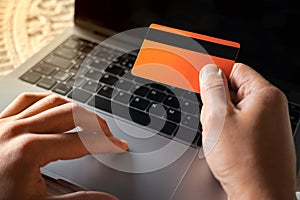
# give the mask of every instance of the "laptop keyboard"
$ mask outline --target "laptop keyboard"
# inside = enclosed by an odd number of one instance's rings
[[[298,121],[299,123],[300,113],[300,105],[299,105],[289,102],[289,112],[291,125],[293,132],[294,132],[297,127]]]
[[[97,51],[92,51],[98,44],[82,39],[76,36],[72,36],[41,61],[20,77],[21,80],[45,89],[73,99],[74,100],[95,108],[129,120],[140,125],[149,127],[160,134],[169,138],[176,136],[179,140],[192,142],[192,146],[201,146],[201,133],[202,129],[199,117],[199,111],[202,105],[199,94],[158,83],[152,82],[128,73],[132,68],[138,52],[134,52],[126,53],[110,47],[106,46],[97,47]],[[293,131],[295,130],[300,116],[300,106],[289,102],[290,119]],[[181,129],[184,134],[177,134],[179,126]],[[158,125],[164,124],[162,127]]]
[[[21,80],[45,89],[73,99],[74,100],[86,104],[95,108],[129,120],[142,126],[146,126],[169,138],[176,136],[177,139],[191,143],[192,140],[192,146],[201,146],[201,125],[199,119],[199,111],[202,105],[199,94],[147,80],[133,75],[129,73],[135,61],[138,52],[125,53],[107,46],[102,45],[95,50],[93,50],[98,44],[82,39],[73,35],[41,61],[20,77]],[[183,134],[177,134],[179,126]],[[164,124],[162,127],[158,125]]]

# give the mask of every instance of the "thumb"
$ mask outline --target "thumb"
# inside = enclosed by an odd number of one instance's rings
[[[227,104],[231,102],[230,97],[230,93],[228,87],[228,83],[225,75],[220,68],[219,68],[214,64],[209,64],[204,66],[201,70],[199,79],[200,81],[201,93],[201,97],[203,104],[211,109],[215,108],[219,105],[223,105]]]
[[[227,80],[225,75],[220,68],[213,64],[209,64],[204,66],[201,70],[199,80],[200,82],[201,92],[200,92],[203,105],[201,111],[201,116],[200,116],[203,132],[202,130],[202,135],[203,149],[205,154],[212,150],[217,141],[225,123],[225,119],[229,106],[232,105]]]
[[[117,198],[107,193],[100,192],[86,191],[81,191],[79,192],[71,193],[64,195],[55,196],[51,196],[45,199],[48,200],[118,200]]]

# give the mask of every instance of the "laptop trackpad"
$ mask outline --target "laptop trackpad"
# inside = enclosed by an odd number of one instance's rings
[[[134,200],[141,199],[145,200],[162,199],[170,199],[175,192],[197,154],[196,149],[175,141],[152,133],[143,129],[115,120],[107,117],[107,121],[113,133],[117,136],[128,141],[129,145],[129,151],[121,154],[111,154],[91,155],[78,159],[66,161],[57,161],[49,164],[42,169],[42,172],[47,175],[54,176],[58,179],[63,179],[89,190],[93,190],[107,192],[112,194],[123,200]],[[141,138],[137,135],[131,135],[131,133],[140,133]]]

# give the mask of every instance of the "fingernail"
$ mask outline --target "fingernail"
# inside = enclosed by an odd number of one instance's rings
[[[201,69],[200,76],[202,80],[204,80],[208,79],[211,75],[216,74],[220,74],[220,69],[214,64],[210,64],[206,65]]]
[[[122,139],[120,139],[121,143],[122,143],[122,147],[120,147],[124,150],[128,150],[128,145],[127,141],[126,141]]]

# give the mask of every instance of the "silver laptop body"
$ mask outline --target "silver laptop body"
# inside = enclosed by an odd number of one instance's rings
[[[130,148],[129,153],[114,155],[109,154],[102,157],[104,161],[102,162],[93,155],[89,155],[75,160],[60,160],[49,164],[41,169],[42,173],[46,176],[58,181],[64,181],[78,186],[84,189],[108,192],[123,200],[184,199],[210,199],[215,200],[220,199],[225,199],[225,195],[219,184],[212,175],[207,165],[205,160],[198,157],[199,149],[198,147],[186,145],[183,143],[174,141],[175,145],[170,147],[168,151],[161,154],[157,153],[150,156],[147,154],[161,149],[169,144],[172,139],[159,134],[148,128],[132,123],[128,120],[101,110],[96,109],[95,112],[105,119],[114,135],[127,140]],[[0,80],[1,101],[0,110],[2,110],[16,98],[21,92],[54,92],[19,79],[64,42],[74,35],[79,38],[85,39],[98,44],[107,39],[108,36],[117,33],[105,27],[90,25],[87,18],[85,23],[79,23],[76,21],[75,26],[68,29],[40,51],[11,73]],[[93,6],[93,1],[82,1],[76,1],[76,13],[80,14],[80,6],[89,4]],[[172,157],[176,156],[176,147],[183,149],[182,154],[175,159],[164,165],[168,157]],[[150,137],[134,137],[128,136],[128,132],[144,135]],[[78,102],[90,109],[94,109],[84,103]],[[114,45],[118,50],[118,41]],[[154,166],[149,168],[146,166]]]

